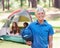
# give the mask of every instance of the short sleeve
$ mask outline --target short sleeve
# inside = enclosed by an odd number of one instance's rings
[[[53,27],[51,26],[50,25],[49,32],[49,37],[51,34],[51,37],[54,33]]]

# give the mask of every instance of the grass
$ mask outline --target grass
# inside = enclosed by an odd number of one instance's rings
[[[53,28],[58,29],[60,29],[60,27],[57,27],[53,26]]]
[[[0,48],[29,48],[31,47],[24,44],[17,43],[6,41],[1,41],[0,39]]]
[[[31,47],[24,44],[17,43],[8,41],[1,41],[0,39],[0,48],[31,48]],[[53,48],[59,48],[60,46],[60,33],[55,33],[53,37]]]
[[[53,48],[59,48],[60,46],[60,33],[55,33],[53,39]]]

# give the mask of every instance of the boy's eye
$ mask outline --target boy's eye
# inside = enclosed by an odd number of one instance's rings
[[[43,14],[45,13],[42,12],[40,13],[38,13],[38,15]]]
[[[44,12],[40,13],[43,14],[43,13]]]

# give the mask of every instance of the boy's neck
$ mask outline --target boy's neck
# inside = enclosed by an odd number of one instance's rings
[[[43,24],[44,20],[39,20],[37,21],[41,24]]]

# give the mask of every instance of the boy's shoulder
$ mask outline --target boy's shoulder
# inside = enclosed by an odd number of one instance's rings
[[[36,22],[31,22],[30,25],[32,25],[36,24]]]
[[[47,23],[47,26],[50,28],[53,26],[49,23]]]

